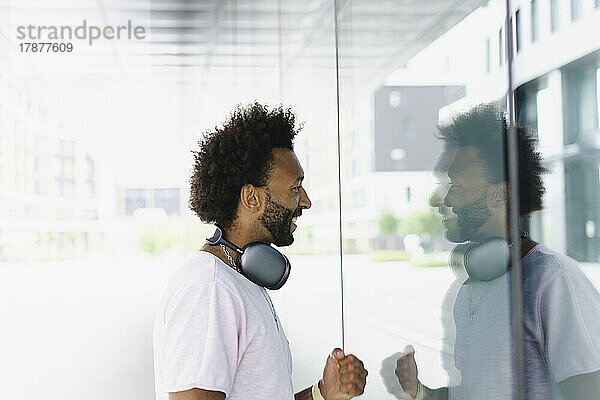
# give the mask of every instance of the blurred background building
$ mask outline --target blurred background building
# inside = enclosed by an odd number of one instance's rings
[[[42,260],[78,257],[109,250],[106,237],[110,231],[104,222],[114,217],[114,204],[111,193],[114,183],[104,181],[103,168],[97,166],[97,162],[75,134],[56,121],[40,99],[40,88],[9,79],[5,73],[0,78],[0,171],[0,217],[2,221],[0,229],[0,258],[4,260]]]

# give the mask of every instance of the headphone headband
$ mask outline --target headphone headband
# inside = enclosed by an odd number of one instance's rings
[[[212,246],[215,246],[223,244],[235,251],[243,255],[244,251],[237,246],[231,242],[224,238],[224,234],[222,228],[216,226],[215,232],[211,238],[206,239],[207,243]]]

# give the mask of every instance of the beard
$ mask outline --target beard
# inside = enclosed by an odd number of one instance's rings
[[[464,242],[461,235],[460,228],[459,228],[456,215],[452,215],[452,216],[448,218],[444,224],[445,231],[444,232],[444,237],[449,241],[455,243],[459,243]]]
[[[265,209],[259,220],[263,226],[271,235],[272,243],[279,247],[292,245],[294,239],[291,230],[292,219],[297,215],[298,209],[291,210],[272,199],[269,193],[267,193]]]
[[[466,205],[459,208],[453,208],[453,212],[458,216],[457,222],[460,234],[461,241],[471,240],[479,229],[488,221],[491,216],[491,212],[487,206],[487,189],[484,194],[478,199]]]

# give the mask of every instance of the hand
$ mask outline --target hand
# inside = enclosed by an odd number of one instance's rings
[[[364,393],[364,389],[368,372],[364,367],[363,362],[352,354],[345,356],[341,349],[336,348],[327,359],[323,374],[323,378],[319,383],[319,388],[323,397],[327,400],[346,400]]]
[[[395,373],[405,393],[409,394],[412,398],[416,398],[418,383],[418,371],[414,356],[414,349],[411,347],[409,352],[398,359],[396,366]]]
[[[382,360],[379,373],[387,392],[393,395],[397,400],[413,400],[413,398],[406,393],[403,389],[395,372],[397,367],[397,363],[398,359],[406,355],[410,352],[414,351],[412,346],[407,346],[403,352],[397,352]]]

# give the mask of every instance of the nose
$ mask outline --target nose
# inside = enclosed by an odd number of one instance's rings
[[[455,202],[455,198],[456,194],[455,195],[455,190],[453,190],[453,187],[450,187],[446,194],[445,199],[444,197],[443,205],[450,208],[454,206]]]
[[[300,192],[299,207],[303,209],[308,209],[310,208],[312,204],[310,199],[307,194],[306,190],[302,187],[301,186]]]
[[[444,201],[446,196],[447,190],[447,185],[442,184],[438,183],[428,199],[428,203],[430,207],[435,208],[444,206]]]

